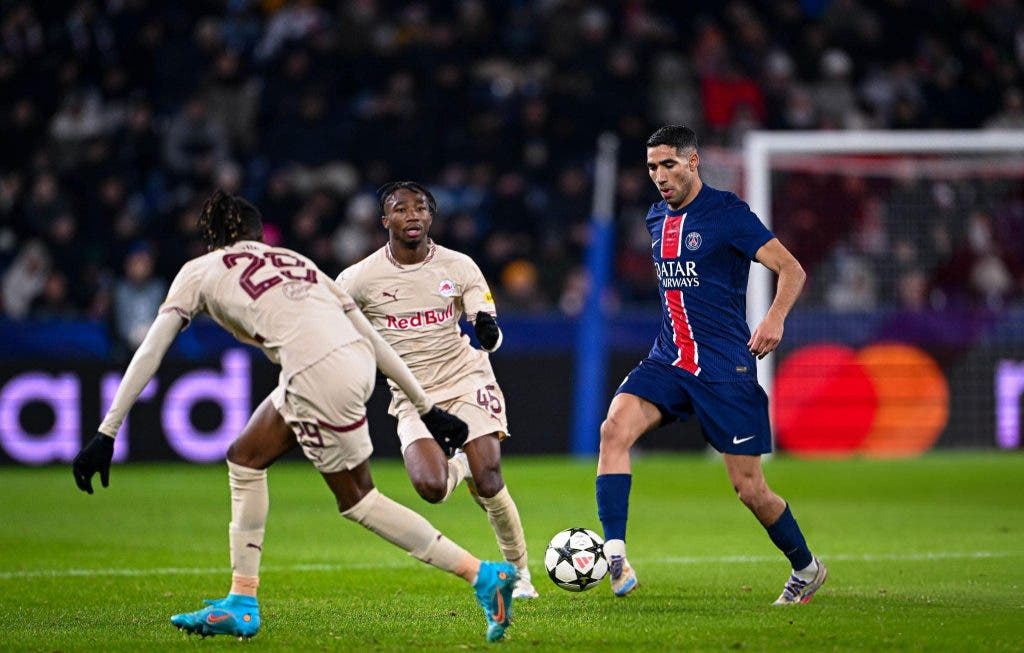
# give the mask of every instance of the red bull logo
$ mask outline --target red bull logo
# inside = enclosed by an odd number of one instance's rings
[[[454,303],[450,303],[445,309],[429,309],[418,311],[410,315],[401,317],[394,315],[387,315],[387,320],[386,327],[390,329],[407,330],[405,329],[417,328],[441,323],[453,317],[454,313]]]
[[[445,297],[450,297],[455,296],[458,292],[456,283],[450,279],[446,279],[441,281],[438,288],[438,294]]]

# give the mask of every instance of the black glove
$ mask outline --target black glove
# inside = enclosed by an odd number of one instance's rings
[[[94,473],[99,472],[102,485],[105,488],[109,486],[109,472],[114,450],[114,439],[102,433],[97,433],[80,451],[74,459],[72,464],[74,477],[78,488],[93,495],[92,478]]]
[[[462,446],[468,438],[468,427],[462,420],[434,405],[426,414],[422,415],[421,419],[433,437],[441,447],[447,457],[453,456],[456,449]]]
[[[477,313],[474,325],[476,336],[482,347],[489,352],[494,350],[499,341],[500,335],[500,330],[494,317],[489,313],[481,311]]]

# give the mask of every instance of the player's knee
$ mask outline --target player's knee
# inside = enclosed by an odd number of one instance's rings
[[[262,469],[266,467],[265,461],[258,453],[250,448],[240,446],[237,442],[233,442],[228,448],[226,456],[227,460],[234,464],[252,469]]]
[[[620,449],[629,447],[630,439],[630,435],[625,425],[620,421],[612,417],[608,417],[602,423],[600,429],[600,443],[602,448]]]
[[[442,502],[445,498],[447,491],[447,484],[444,479],[424,478],[413,479],[413,485],[420,497],[426,501],[434,504]]]
[[[754,508],[762,503],[768,494],[766,484],[762,480],[752,477],[744,477],[734,482],[734,488],[739,499],[745,505],[750,508]]]
[[[479,477],[474,477],[474,481],[477,493],[481,498],[488,499],[493,497],[498,494],[504,486],[504,482],[499,469],[493,468],[488,468],[485,473],[476,475]]]

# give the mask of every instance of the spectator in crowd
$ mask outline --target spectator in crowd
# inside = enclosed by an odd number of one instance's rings
[[[42,288],[40,295],[33,301],[32,312],[36,318],[45,319],[73,319],[77,316],[78,312],[69,295],[67,278],[59,270],[51,270]]]
[[[203,97],[196,95],[189,99],[171,122],[164,140],[164,157],[166,165],[178,177],[198,185],[209,181],[218,164],[226,160],[229,153],[229,144],[227,135],[222,127],[209,113],[207,102]]]
[[[167,292],[167,286],[164,280],[154,277],[155,267],[154,254],[148,244],[139,243],[128,253],[124,266],[124,275],[115,285],[113,296],[113,307],[116,335],[119,343],[131,352],[138,348],[149,329]]]
[[[194,231],[195,203],[214,185],[226,185],[265,206],[268,236],[312,253],[326,272],[337,271],[376,248],[383,239],[372,193],[384,179],[423,177],[441,201],[438,241],[472,253],[490,280],[524,310],[578,311],[589,283],[581,266],[589,235],[595,136],[608,129],[619,133],[626,163],[655,124],[685,122],[705,133],[704,147],[736,146],[751,128],[816,129],[1024,128],[1024,13],[1018,3],[944,0],[928,3],[823,0],[819,2],[694,2],[684,18],[674,2],[414,2],[395,12],[377,0],[349,4],[299,0],[167,5],[135,1],[50,4],[8,0],[0,17],[0,268],[5,316],[22,319],[36,312],[107,318],[124,305],[111,297],[112,283],[136,241],[152,242],[150,257],[160,264],[146,284],[166,283],[168,274],[202,250]],[[835,176],[797,170],[779,177],[774,226],[808,268],[812,280],[804,303],[847,309],[934,303],[937,298],[989,308],[1024,299],[1024,249],[1006,246],[1023,234],[1020,191],[1000,179],[877,180],[853,189],[837,170]],[[648,244],[637,226],[651,200],[635,183],[618,183],[618,246],[612,302],[650,306]],[[967,245],[980,231],[960,201],[980,197],[995,245],[981,252]],[[970,264],[966,276],[951,272],[961,260]],[[642,179],[643,171],[630,168],[622,176]]]
[[[31,240],[23,247],[19,254],[4,272],[0,285],[5,315],[15,319],[23,319],[28,315],[31,304],[41,293],[51,272],[51,261],[45,246],[37,240]]]

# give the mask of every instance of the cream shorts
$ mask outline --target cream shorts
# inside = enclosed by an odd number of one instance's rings
[[[471,392],[449,399],[437,402],[436,405],[461,419],[467,424],[469,432],[467,442],[482,436],[497,433],[500,440],[508,437],[508,431],[505,400],[501,390],[496,383],[490,383]],[[400,440],[402,453],[415,440],[432,437],[420,418],[415,407],[405,400],[394,414],[398,421],[397,432]]]
[[[366,416],[366,404],[374,388],[376,377],[375,356],[370,344],[363,339],[336,349],[316,363],[281,383],[270,395],[272,403],[292,429],[305,455],[321,473],[330,473],[351,469],[366,460],[373,451]]]

